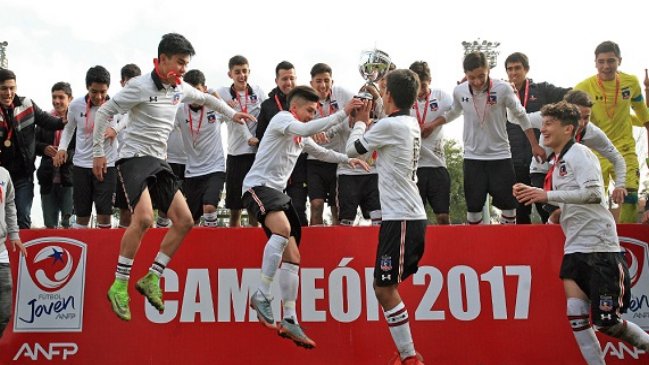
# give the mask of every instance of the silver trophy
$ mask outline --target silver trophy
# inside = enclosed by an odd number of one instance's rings
[[[495,49],[500,45],[500,42],[483,40],[482,43],[479,38],[471,42],[469,41],[463,41],[462,45],[464,48],[464,56],[476,51],[484,53],[487,58],[489,62],[489,68],[492,69],[497,65],[497,58],[500,52]]]
[[[380,80],[388,73],[391,62],[391,60],[388,54],[375,48],[374,50],[362,51],[359,64],[359,71],[362,77],[367,81],[367,85],[371,85],[374,86],[374,83]],[[371,93],[364,91],[355,96],[362,99],[372,100],[373,98]]]

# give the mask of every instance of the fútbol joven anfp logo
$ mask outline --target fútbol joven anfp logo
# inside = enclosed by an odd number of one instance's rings
[[[632,238],[620,236],[619,238],[621,246],[625,252],[625,257],[629,270],[631,285],[631,301],[627,312],[623,317],[638,324],[643,330],[649,330],[649,243]]]
[[[85,276],[86,266],[86,244],[74,239],[59,237],[46,237],[30,241],[25,244],[28,254],[27,259],[21,256],[19,261],[14,322],[14,332],[82,332]]]

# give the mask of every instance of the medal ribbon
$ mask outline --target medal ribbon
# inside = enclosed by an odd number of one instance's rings
[[[609,109],[607,102],[607,97],[605,88],[603,83],[598,74],[597,81],[600,88],[602,92],[604,98],[605,110],[607,115],[611,120],[615,112],[615,109],[617,104],[620,87],[620,79],[619,74],[616,73],[616,79],[615,77],[616,84],[615,88],[614,101],[612,108]]]

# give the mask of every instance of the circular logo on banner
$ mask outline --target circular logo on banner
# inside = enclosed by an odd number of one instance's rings
[[[43,246],[39,245],[40,250],[35,254],[31,260],[28,258],[26,262],[29,275],[36,286],[40,289],[46,292],[53,292],[62,288],[70,281],[77,269],[82,251],[78,246],[69,244],[65,242],[57,240],[53,240],[47,245]]]
[[[625,258],[629,271],[631,287],[634,287],[642,277],[644,270],[648,263],[647,258],[649,255],[649,244],[639,240],[627,237],[619,237],[620,244],[624,251]]]

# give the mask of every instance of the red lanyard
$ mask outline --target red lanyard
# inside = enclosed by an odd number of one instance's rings
[[[274,98],[276,103],[279,110],[282,111],[284,110],[277,94],[275,94]]]
[[[244,103],[242,105],[240,93],[238,92],[236,92],[237,101],[238,101],[241,111],[241,112],[246,113],[247,113],[248,109],[247,107],[248,103],[248,89],[246,84],[246,87]]]
[[[484,110],[482,116],[479,113],[477,107],[475,103],[475,98],[476,97],[472,97],[472,100],[475,112],[479,119],[480,125],[482,128],[484,125],[485,119],[487,112],[487,105],[489,104],[490,92],[492,85],[492,80],[489,80],[489,83],[488,88],[486,93],[486,97]],[[473,96],[473,93],[470,88],[470,90],[472,95]]]
[[[86,107],[85,123],[84,128],[86,134],[92,134],[94,127],[94,119],[91,123],[90,120],[90,114],[92,102],[90,97],[88,97],[88,101]]]
[[[604,98],[605,110],[607,115],[611,120],[615,112],[615,109],[617,104],[619,91],[620,87],[620,81],[619,74],[616,73],[616,77],[615,79],[616,83],[614,101],[612,108],[613,115],[611,115],[607,102],[607,98],[606,91],[604,87],[603,83],[599,76],[598,74],[597,76],[597,81],[600,88],[602,92]]]
[[[13,134],[13,130],[14,130],[9,122],[9,119],[5,111],[5,107],[0,107],[2,111],[3,117],[3,123],[0,125],[4,127],[8,130],[7,138],[4,142],[5,147],[10,147],[12,142],[11,141],[12,136]]]
[[[294,136],[293,139],[295,143],[299,145],[301,143],[302,139],[302,137],[300,136]],[[299,121],[300,121],[298,117],[295,113],[296,112],[291,111],[291,113],[296,120]]]
[[[553,189],[553,173],[556,167],[556,164],[560,162],[561,158],[565,155],[572,146],[574,144],[574,140],[571,140],[564,146],[561,152],[558,156],[556,154],[552,156],[552,162],[550,165],[549,171],[547,173],[544,180],[544,190],[549,191]]]
[[[188,111],[189,119],[190,131],[192,138],[193,145],[196,146],[196,144],[200,134],[200,130],[202,123],[205,109],[203,105],[201,108],[201,112],[196,133],[194,133],[192,114],[192,110],[188,104]]]
[[[529,83],[530,85],[529,79],[526,79],[525,82],[525,87],[524,92],[525,90],[524,96],[522,102],[523,108],[526,108],[528,102],[529,96]],[[516,94],[520,101],[520,96],[518,91]]]
[[[322,118],[326,117],[336,112],[336,108],[332,107],[335,102],[336,101],[332,100],[332,94],[330,91],[329,98],[329,107],[328,114],[324,116],[324,112],[321,103],[318,103],[317,108],[319,113]]]
[[[426,102],[424,106],[423,118],[420,114],[419,108],[418,105],[419,104],[417,100],[415,101],[414,106],[416,111],[417,119],[421,128],[425,122],[427,113],[430,100],[431,92],[432,94],[431,90],[429,90],[427,95],[426,96]]]
[[[62,130],[58,130],[56,131],[55,132],[55,136],[53,144],[56,147],[58,147],[60,143],[61,138]]]
[[[553,158],[548,171],[545,177],[544,182],[544,190],[549,191],[553,190],[552,189],[552,177],[555,166],[557,162],[557,158],[556,154]]]

